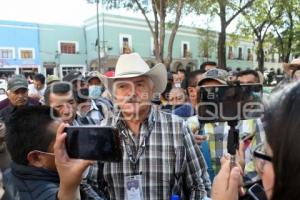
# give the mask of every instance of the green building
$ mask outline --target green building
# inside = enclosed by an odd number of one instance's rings
[[[144,19],[113,14],[105,13],[99,13],[99,27],[97,27],[97,21],[96,17],[92,17],[84,21],[84,25],[80,27],[57,25],[50,25],[40,24],[39,31],[41,66],[41,72],[45,74],[58,74],[60,77],[73,70],[78,70],[84,72],[88,70],[94,70],[99,69],[98,48],[98,44],[100,49],[100,71],[104,72],[114,67],[119,56],[124,53],[133,52],[138,52],[152,67],[155,62],[153,38],[147,25]],[[197,69],[204,60],[217,61],[217,32],[201,30],[191,27],[181,26],[177,32],[173,47],[173,61],[169,67],[174,71],[179,68],[184,68]],[[239,68],[243,69],[250,68],[255,68],[257,64],[254,52],[254,45],[252,41],[246,40],[232,41],[229,35],[226,50],[227,66],[234,69]],[[266,63],[266,67],[270,66],[277,68],[281,66],[278,61],[275,55]],[[171,30],[166,30],[165,50],[164,54],[167,55],[167,45]],[[97,30],[101,39],[97,40]]]

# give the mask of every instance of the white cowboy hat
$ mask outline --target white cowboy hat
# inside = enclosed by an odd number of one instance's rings
[[[167,83],[167,72],[166,68],[164,64],[160,63],[151,68],[148,65],[141,57],[138,53],[132,53],[130,54],[124,54],[120,56],[117,62],[115,70],[115,76],[113,77],[105,77],[107,76],[101,74],[99,77],[103,83],[106,88],[110,91],[112,91],[113,82],[117,79],[130,78],[141,76],[146,76],[150,78],[153,82],[154,84],[154,88],[153,92],[156,93],[161,93],[165,90]]]

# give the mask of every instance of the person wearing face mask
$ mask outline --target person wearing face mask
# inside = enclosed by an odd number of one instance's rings
[[[110,100],[104,97],[102,97],[102,95],[105,89],[99,77],[99,72],[95,71],[93,71],[89,73],[86,78],[86,81],[88,84],[89,98],[94,101],[96,105],[103,105],[107,107],[107,109],[112,110],[113,105],[112,104]]]
[[[104,114],[108,114],[113,108],[113,106],[110,100],[104,97],[102,97],[102,93],[103,93],[105,89],[99,77],[99,73],[97,71],[93,71],[88,74],[86,78],[86,82],[88,83],[88,97],[84,103],[89,102],[89,108],[90,108],[88,112],[86,112],[86,116],[87,115],[94,115],[89,117],[94,118],[95,118],[95,111],[94,114],[93,114],[92,110],[97,110],[97,115],[101,117],[99,117],[96,117],[97,121],[101,121],[105,116]],[[101,113],[103,114],[101,116],[98,114]],[[83,92],[87,92],[84,89]]]
[[[94,71],[93,71],[89,73],[87,77],[87,81],[89,90],[89,96],[93,99],[95,99],[100,98],[104,88],[103,87],[101,83],[101,81],[98,76],[98,72]]]

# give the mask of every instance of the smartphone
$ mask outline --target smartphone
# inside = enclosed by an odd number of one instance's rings
[[[200,122],[208,123],[209,122],[220,122],[238,120],[242,120],[256,118],[260,117],[263,113],[262,94],[262,84],[242,84],[240,85],[236,85],[204,86],[200,87],[198,95],[198,99],[197,112]]]
[[[120,139],[119,132],[116,128],[112,127],[87,126],[70,126],[65,128],[67,135],[65,142],[66,146],[66,150],[70,158],[101,161],[110,162],[120,162],[122,159],[122,152],[121,143]]]
[[[261,184],[255,184],[249,188],[248,191],[249,195],[255,200],[267,200],[267,197],[266,197],[264,189],[263,190],[262,186],[259,185]]]

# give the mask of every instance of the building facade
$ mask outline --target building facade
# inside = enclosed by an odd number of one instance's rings
[[[121,15],[101,12],[99,15],[99,26],[97,26],[97,21],[96,17],[92,17],[84,21],[84,26],[78,26],[39,24],[20,22],[0,21],[0,33],[2,37],[0,39],[0,75],[23,74],[33,74],[38,72],[48,75],[55,74],[62,77],[71,71],[75,70],[83,72],[90,70],[98,70],[100,65],[100,71],[103,72],[114,68],[118,57],[122,54],[132,52],[138,52],[147,62],[150,66],[154,66],[155,62],[154,49],[154,41],[148,26],[143,18],[132,17]],[[173,60],[170,66],[170,70],[175,71],[180,68],[193,70],[198,69],[200,64],[205,61],[217,61],[217,32],[201,30],[192,27],[184,26],[180,26],[175,38],[173,48]],[[227,39],[226,55],[227,61],[227,66],[233,69],[239,68],[244,69],[257,67],[257,59],[255,53],[255,44],[252,40],[242,39],[231,41],[230,34]],[[268,68],[281,68],[282,64],[278,62],[278,56],[273,53],[271,56],[267,53],[265,66]],[[167,48],[171,30],[166,29],[165,50],[163,55],[167,56]],[[98,44],[100,49],[100,59],[98,59]],[[97,39],[99,30],[99,40]]]
[[[14,74],[20,74],[31,75],[40,71],[40,64],[39,35],[39,31],[38,24],[22,22],[0,21],[0,77],[8,77]]]
[[[82,27],[67,26],[57,25],[50,25],[40,24],[39,27],[40,47],[41,63],[41,70],[40,72],[46,75],[50,75],[54,74],[62,77],[70,71],[74,70],[84,72],[86,71],[86,61],[87,53],[86,48],[85,33]]]
[[[141,54],[147,62],[151,65],[155,63],[153,38],[147,25],[144,19],[105,13],[99,13],[99,26],[100,38],[99,42],[100,48],[100,66],[106,70],[115,66],[118,56],[127,52],[137,52]],[[196,28],[184,26],[180,26],[175,39],[173,47],[173,61],[170,66],[171,70],[175,71],[179,68],[184,68],[197,69],[202,62],[207,61],[217,61],[217,39],[218,33],[211,31],[210,38],[207,38]],[[226,49],[227,67],[234,69],[238,68],[242,69],[253,68],[257,68],[257,57],[255,54],[255,43],[251,40],[243,39],[231,42],[230,36],[228,36]],[[97,22],[96,17],[92,17],[84,21],[84,29],[86,33],[87,43],[87,59],[88,67],[92,69],[98,65],[97,50]],[[267,68],[281,68],[282,63],[279,63],[278,56],[273,54],[273,59],[266,60],[265,64]],[[167,55],[167,46],[171,31],[167,29],[166,33],[165,48],[164,55]],[[204,43],[211,39],[210,47],[206,50],[210,52],[205,54]],[[267,57],[270,57],[267,52]]]

